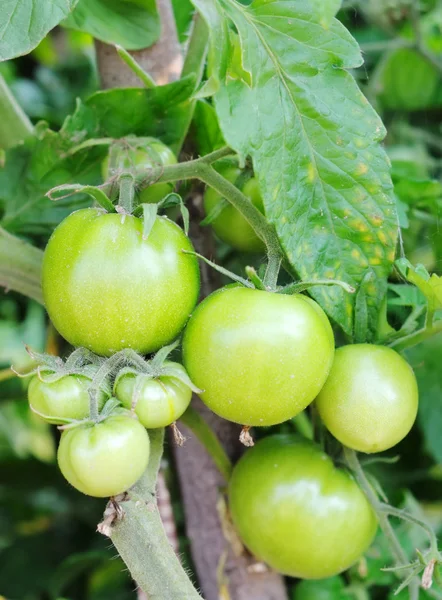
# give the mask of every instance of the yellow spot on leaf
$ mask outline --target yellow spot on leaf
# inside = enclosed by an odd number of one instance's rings
[[[355,173],[355,175],[359,176],[364,175],[368,172],[369,168],[367,167],[369,166],[364,163],[359,163],[356,168]]]
[[[378,238],[382,244],[386,245],[387,243],[387,238],[386,234],[382,231],[378,231]]]
[[[314,163],[309,163],[307,169],[308,182],[309,181],[311,184],[315,179],[315,168],[313,164]]]
[[[361,254],[357,249],[353,249],[351,253],[352,258],[356,259],[354,260],[359,260],[360,256],[361,258]]]
[[[376,265],[380,265],[381,263],[381,262],[380,258],[376,257],[371,257],[369,260],[369,262],[370,264],[375,266]]]

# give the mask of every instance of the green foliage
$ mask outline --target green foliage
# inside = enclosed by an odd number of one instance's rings
[[[137,50],[151,46],[158,38],[160,31],[160,25],[155,0],[79,0],[74,10],[63,22],[64,26],[88,33],[100,40],[109,44],[118,44],[129,50]]]
[[[222,55],[228,54],[230,46],[224,34],[229,19],[236,25],[243,48],[240,69],[231,70],[239,61],[234,52],[228,65],[219,63],[215,72],[222,84],[214,98],[225,140],[243,156],[250,154],[263,192],[266,214],[274,224],[289,261],[302,279],[314,277],[340,279],[364,288],[364,303],[369,331],[374,329],[380,300],[385,293],[386,281],[394,254],[397,226],[387,159],[379,144],[386,133],[381,122],[345,69],[358,67],[362,61],[357,45],[345,28],[334,19],[328,29],[316,21],[308,3],[293,1],[283,3],[256,1],[245,9],[228,0],[195,3],[211,26],[213,48]],[[330,315],[347,333],[352,334],[354,319],[354,298],[335,288],[316,288],[312,293]],[[271,98],[278,98],[277,111]]]
[[[2,2],[0,6],[0,61],[5,60],[28,53],[39,44],[46,34],[71,12],[78,0],[55,0],[51,2],[44,0],[13,0],[8,2]]]
[[[328,579],[317,581],[311,581],[305,580],[299,583],[294,589],[292,597],[293,600],[342,600],[350,596],[346,594],[344,580],[339,575]]]
[[[407,351],[406,356],[415,371],[418,382],[420,398],[418,418],[419,425],[423,434],[425,449],[434,459],[438,463],[442,463],[442,404],[441,399],[442,377],[442,371],[440,367],[440,360],[442,353],[442,337],[440,335]]]

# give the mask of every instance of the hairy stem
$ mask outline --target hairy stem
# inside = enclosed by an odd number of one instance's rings
[[[41,286],[41,271],[43,252],[31,245],[10,234],[0,227],[0,286],[4,287],[8,290],[13,290],[23,294],[43,304],[43,296]]]
[[[344,455],[347,463],[354,475],[359,485],[367,498],[375,513],[383,533],[389,545],[397,565],[403,565],[409,562],[408,558],[395,534],[394,530],[389,521],[387,512],[385,510],[385,505],[380,502],[378,498],[366,476],[355,451],[348,448],[344,447]],[[416,577],[410,584],[410,596],[416,593],[416,587],[420,584],[419,580]]]
[[[0,123],[0,148],[6,149],[14,146],[32,136],[35,131],[32,124],[11,93],[3,77],[0,74],[0,112],[1,116]]]
[[[149,465],[144,475],[128,493],[128,498],[121,502],[120,506],[124,512],[124,517],[118,520],[111,530],[111,539],[122,558],[127,565],[133,578],[149,598],[158,598],[158,600],[194,600],[202,599],[188,578],[166,536],[160,517],[156,501],[156,481],[163,450],[164,429],[149,430],[151,449]]]

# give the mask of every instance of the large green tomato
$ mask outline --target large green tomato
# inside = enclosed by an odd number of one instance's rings
[[[346,471],[336,468],[331,459],[314,444],[291,435],[278,435],[265,438],[245,453],[235,467],[229,485],[229,495],[231,516],[241,538],[252,553],[278,571],[286,575],[307,579],[318,579],[330,577],[347,569],[367,550],[373,540],[377,527],[375,515],[360,488]]]
[[[143,222],[135,217],[104,213],[99,209],[84,209],[73,213],[58,226],[49,241],[43,259],[43,290],[46,308],[53,323],[62,336],[75,346],[82,346],[102,355],[108,355],[125,348],[131,348],[141,353],[152,352],[173,340],[181,331],[196,303],[199,291],[199,269],[197,259],[181,250],[193,250],[192,244],[177,225],[162,216],[157,218],[147,240],[142,239]]]
[[[262,252],[266,249],[263,241],[258,237],[251,226],[235,207],[229,203],[222,210],[220,214],[212,221],[211,225],[218,238],[241,252]],[[257,178],[250,178],[244,185],[242,191],[261,212],[264,213],[264,207],[258,184]],[[204,207],[207,215],[221,202],[222,198],[213,188],[207,187],[204,197]],[[224,177],[233,183],[236,181],[241,173],[240,169],[236,167],[228,167],[219,171]]]
[[[407,362],[396,352],[390,348],[367,344],[356,344],[339,348],[336,352],[334,362],[329,376],[316,401],[319,413],[328,430],[343,444],[355,450],[368,453],[383,451],[395,445],[407,435],[415,420],[418,407],[418,389],[414,372]]]
[[[135,411],[141,423],[148,429],[168,426],[179,418],[187,408],[190,402],[192,393],[190,388],[178,379],[166,376],[162,376],[156,379],[145,379],[138,392]],[[118,378],[114,390],[115,395],[126,408],[130,409],[134,398],[136,376],[129,373]],[[185,374],[184,368],[178,363],[165,362],[164,367],[170,366],[177,370],[181,370]]]
[[[66,375],[53,382],[44,382],[36,376],[31,380],[28,390],[28,397],[31,408],[41,415],[61,418],[59,424],[63,423],[63,419],[83,419],[89,416],[89,397],[88,388],[91,383],[90,379],[81,375]],[[98,397],[98,407],[100,411],[106,400],[106,395],[102,392]],[[57,424],[53,419],[53,423]]]
[[[84,494],[97,497],[106,497],[118,495],[131,487],[142,475],[148,464],[150,445],[149,438],[146,430],[137,420],[125,415],[112,416],[97,424],[88,424],[63,432],[58,451],[58,462],[61,472],[70,484]]]
[[[148,171],[155,167],[172,165],[177,163],[177,158],[170,148],[158,140],[151,138],[142,146],[136,146],[122,150],[120,155],[118,164],[115,169],[109,169],[109,156],[105,158],[102,164],[102,176],[105,181],[109,178],[121,172],[135,167],[138,171],[145,170],[148,177]],[[155,183],[138,192],[139,203],[158,203],[166,196],[173,191],[174,183]]]
[[[242,287],[228,286],[212,294],[200,304],[190,319],[184,334],[183,347],[184,364],[189,375],[195,385],[202,389],[201,398],[215,413],[227,419],[244,425],[267,426],[283,422],[301,412],[316,396],[327,378],[333,360],[334,342],[330,323],[320,307],[312,300],[301,295],[289,296]]]

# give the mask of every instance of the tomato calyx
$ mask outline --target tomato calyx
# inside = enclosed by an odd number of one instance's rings
[[[161,378],[167,377],[179,381],[195,393],[202,393],[203,390],[194,385],[187,373],[178,363],[171,362],[166,360],[170,354],[179,345],[180,341],[179,339],[173,343],[160,349],[150,361],[146,361],[137,355],[129,354],[125,351],[124,359],[127,365],[119,369],[114,381],[113,389],[116,390],[121,379],[129,374],[135,377],[134,387],[132,395],[131,411],[135,412],[141,389],[147,380],[159,380],[161,383]]]

